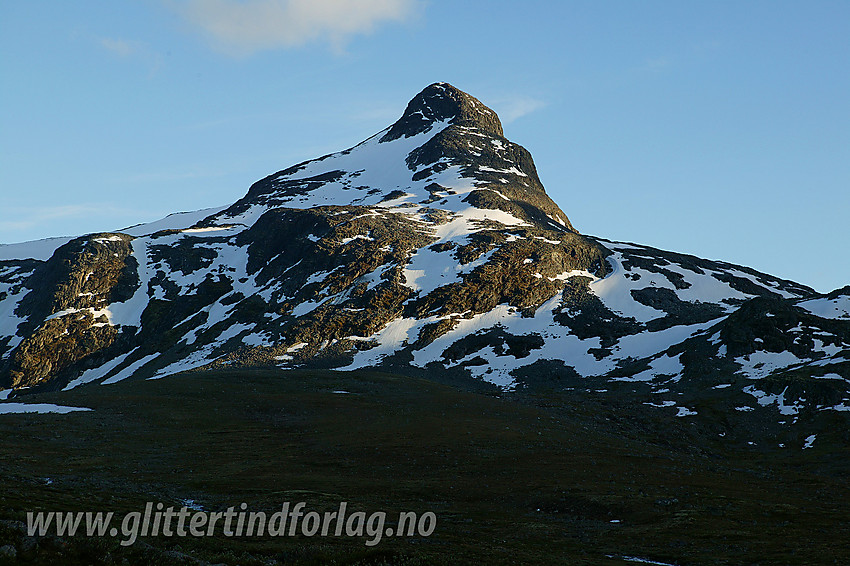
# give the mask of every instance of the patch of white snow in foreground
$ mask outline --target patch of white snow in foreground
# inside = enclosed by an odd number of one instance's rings
[[[40,413],[57,413],[62,414],[80,411],[90,411],[93,409],[82,407],[74,407],[43,403],[4,402],[0,404],[0,414]]]
[[[132,363],[117,374],[100,383],[103,385],[111,384],[130,377],[139,369],[160,355],[157,353],[153,353],[138,360]]]
[[[78,377],[70,382],[63,390],[68,390],[83,384],[102,378],[115,368],[119,366],[129,355],[136,351],[137,348],[129,352],[117,357],[98,367],[89,369],[84,372]]]
[[[627,562],[655,565],[656,566],[676,566],[675,564],[662,562],[653,560],[636,557],[626,556],[622,556],[621,559]],[[606,555],[606,557],[611,558],[618,558],[614,555]]]

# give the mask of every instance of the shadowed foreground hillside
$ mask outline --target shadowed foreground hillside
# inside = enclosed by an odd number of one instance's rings
[[[66,414],[0,415],[0,510],[0,545],[13,544],[20,564],[391,564],[628,564],[627,556],[680,565],[749,564],[841,564],[850,560],[847,450],[825,439],[806,451],[756,447],[733,450],[690,421],[637,406],[615,396],[561,393],[499,397],[462,391],[428,381],[371,372],[244,370],[191,373],[155,381],[132,381],[35,396],[27,400],[89,407],[94,411]],[[342,500],[356,510],[436,512],[438,525],[431,537],[385,538],[371,549],[360,539],[307,537],[268,539],[145,537],[126,549],[114,538],[28,538],[19,530],[26,510],[138,511],[149,501],[181,506],[188,499],[210,511],[246,503],[253,510],[276,511],[284,501],[305,501],[313,509],[334,510]]]

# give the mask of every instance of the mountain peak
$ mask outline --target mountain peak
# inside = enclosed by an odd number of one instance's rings
[[[566,215],[545,192],[530,154],[525,148],[506,139],[497,114],[477,99],[447,83],[433,83],[411,99],[401,118],[380,133],[346,150],[301,163],[263,178],[252,185],[246,196],[218,215],[204,220],[205,225],[248,222],[246,214],[252,215],[280,206],[303,208],[328,205],[391,208],[411,215],[423,208],[440,209],[449,214],[461,214],[472,207],[487,215],[507,213],[517,222],[527,222],[549,229],[576,232]]]
[[[436,122],[448,122],[452,124],[476,128],[482,132],[501,137],[504,135],[501,123],[496,113],[474,97],[447,83],[439,82],[430,85],[424,89],[409,102],[403,115],[389,130],[380,141],[390,141],[403,137],[410,137],[426,131]]]
[[[771,430],[769,441],[799,442],[817,422],[826,423],[850,407],[850,297],[846,288],[829,295],[740,266],[580,235],[544,189],[529,151],[505,138],[496,114],[474,98],[443,82],[420,91],[394,125],[350,148],[289,167],[254,183],[242,200],[208,215],[191,213],[126,233],[98,233],[56,244],[51,256],[37,260],[33,246],[18,259],[0,260],[0,389],[13,388],[20,392],[166,375],[196,368],[278,367],[376,369],[478,387],[476,381],[548,395],[555,391],[611,392],[613,402],[648,406],[684,418],[723,420],[704,422],[751,446],[753,429]],[[775,414],[775,429],[766,429],[770,410]]]

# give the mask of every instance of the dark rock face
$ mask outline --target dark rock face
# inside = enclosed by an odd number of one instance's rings
[[[648,287],[638,290],[634,290],[630,292],[635,300],[640,303],[660,311],[667,312],[667,316],[648,322],[646,328],[650,331],[659,331],[679,325],[702,323],[717,319],[725,314],[725,309],[720,305],[698,301],[690,302],[682,301],[672,289]],[[674,279],[673,284],[682,284],[682,280]]]
[[[58,249],[48,261],[38,267],[25,285],[38,293],[29,293],[21,303],[21,307],[38,316],[45,316],[68,309],[98,308],[98,304],[120,302],[130,297],[138,284],[136,259],[130,257],[130,237],[120,234],[94,234],[73,240]]]
[[[46,322],[40,328],[21,343],[11,361],[10,374],[12,387],[32,386],[48,380],[59,378],[64,370],[94,353],[108,347],[114,340],[117,334],[115,328],[108,326],[97,326],[105,323],[104,317],[94,318],[90,313],[84,313],[75,317],[70,317],[66,320],[53,319]]]
[[[603,277],[609,268],[604,260],[607,250],[577,235],[566,233],[552,233],[539,230],[527,229],[506,233],[495,231],[480,231],[470,245],[475,245],[477,253],[461,264],[473,262],[485,253],[491,253],[490,261],[479,269],[475,269],[460,282],[447,285],[411,304],[412,313],[421,318],[428,314],[446,314],[470,310],[474,313],[486,312],[501,304],[508,304],[530,314],[565,287],[563,281],[556,278],[558,274],[578,270],[588,271]],[[511,234],[522,237],[508,242]],[[458,249],[455,255],[463,255],[466,250]],[[560,238],[546,242],[546,236]]]
[[[575,277],[569,280],[564,294],[555,315],[555,320],[564,326],[570,329],[573,334],[582,339],[598,337],[600,341],[599,348],[593,355],[610,354],[610,348],[622,337],[639,333],[645,328],[632,317],[626,317],[619,315],[612,311],[590,290],[588,278]]]
[[[817,352],[821,345],[844,349],[842,345],[850,341],[850,320],[840,320],[824,319],[813,314],[789,301],[773,297],[757,297],[745,303],[738,309],[727,317],[720,332],[720,337],[727,346],[728,354],[733,357],[750,355],[758,351],[779,353],[788,352],[800,358],[812,357],[820,359],[826,356]],[[821,344],[816,345],[816,338]]]
[[[502,138],[504,135],[501,123],[496,113],[487,107],[477,99],[447,83],[436,83],[427,87],[410,101],[403,115],[381,139],[381,142],[389,142],[404,137],[411,137],[426,131],[436,122],[448,122],[452,125],[476,129],[482,133]]]
[[[249,208],[251,204],[265,204],[274,205],[273,197],[290,197],[305,194],[320,187],[329,182],[346,181],[346,174],[342,171],[331,171],[310,177],[281,181],[281,179],[299,172],[309,161],[298,166],[292,167],[261,179],[251,186],[246,196],[235,203],[227,212],[234,214],[240,214]],[[323,161],[323,157],[315,161]],[[214,225],[211,223],[202,225]]]
[[[17,311],[29,314],[29,319],[18,327],[18,333],[24,335],[24,339],[3,366],[11,387],[30,386],[60,376],[79,362],[110,346],[118,335],[118,329],[109,324],[108,310],[103,310],[104,306],[129,300],[139,283],[137,272],[138,264],[131,254],[130,237],[120,234],[95,234],[76,239],[59,248],[49,260],[36,268],[24,285],[31,290],[21,301]],[[35,324],[41,320],[45,321],[40,325]]]

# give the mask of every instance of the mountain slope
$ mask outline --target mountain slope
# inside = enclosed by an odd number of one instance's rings
[[[710,397],[736,418],[785,422],[802,412],[845,411],[850,407],[850,288],[822,297],[808,287],[735,265],[581,235],[544,191],[529,152],[505,138],[497,115],[478,100],[442,82],[418,93],[396,123],[352,148],[290,167],[257,182],[232,206],[114,233],[89,235],[61,244],[51,256],[0,260],[0,385],[9,388],[63,388],[93,381],[109,383],[133,376],[161,376],[193,368],[256,366],[354,368],[374,367],[477,386],[623,391],[642,403],[688,417],[699,413],[702,400]]]

